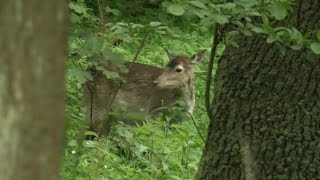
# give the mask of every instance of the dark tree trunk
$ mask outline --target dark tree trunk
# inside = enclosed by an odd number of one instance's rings
[[[320,179],[320,60],[310,61],[306,58],[306,50],[302,51],[287,50],[283,57],[275,44],[267,44],[264,38],[256,37],[241,37],[238,42],[240,49],[228,47],[219,64],[215,82],[215,104],[213,112],[213,118],[210,123],[207,141],[200,164],[197,179],[316,179]],[[288,18],[291,25],[295,27],[303,33],[320,28],[320,0],[296,0],[297,5],[292,15]]]
[[[24,1],[8,0],[0,2],[0,117],[0,179],[7,180],[51,180],[58,179],[59,166],[62,159],[63,150],[62,146],[63,142],[64,96],[64,78],[67,43],[67,5],[64,0],[48,1],[38,0]]]

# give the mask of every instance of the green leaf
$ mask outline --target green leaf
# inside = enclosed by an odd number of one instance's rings
[[[76,140],[73,139],[69,141],[68,144],[69,147],[76,147],[78,144]]]
[[[179,16],[183,15],[185,11],[184,7],[178,4],[170,4],[167,9],[168,12],[174,15]]]
[[[265,29],[255,26],[254,28],[253,26],[251,30],[254,32],[259,33],[266,33]]]
[[[208,9],[202,2],[198,1],[189,1],[188,3],[192,5],[201,9]]]
[[[81,69],[69,69],[68,74],[72,77],[76,79],[78,81],[79,81],[80,84],[82,84],[88,80],[92,80],[93,78],[89,72],[80,70]]]
[[[103,44],[103,40],[97,37],[99,36],[96,35],[92,35],[88,37],[88,38],[83,45],[83,51],[86,51],[83,53],[92,54],[100,52]]]
[[[317,30],[316,35],[318,40],[320,41],[320,30]]]
[[[154,27],[162,25],[161,24],[161,22],[150,22],[150,24],[149,22],[150,26]]]
[[[243,31],[242,31],[245,36],[252,36],[252,32],[247,29],[248,28],[244,28]]]
[[[273,36],[269,36],[267,39],[267,43],[271,44],[272,43],[278,40],[277,37]]]
[[[230,10],[236,7],[236,4],[232,3],[227,3],[223,4],[220,4],[217,6],[223,9]]]
[[[103,69],[102,71],[105,76],[109,79],[116,79],[120,78],[119,74],[116,72],[110,71]]]
[[[86,14],[87,12],[86,8],[78,5],[79,4],[77,4],[70,2],[69,4],[69,8],[76,12],[77,13],[82,14]]]
[[[311,49],[314,53],[319,55],[320,53],[320,42],[315,42],[311,44],[310,47]]]
[[[284,5],[283,7],[281,3],[275,3],[277,4],[273,4],[269,9],[270,14],[276,18],[277,20],[281,20],[285,18],[287,15],[287,8],[284,7]]]
[[[121,11],[120,11],[117,9],[113,9],[108,6],[106,8],[106,12],[111,13],[114,15],[119,16],[121,15]]]
[[[85,140],[87,141],[83,141],[83,146],[86,147],[91,148],[96,147],[97,142],[93,141]]]
[[[76,14],[72,12],[71,11],[70,18],[71,23],[80,23],[81,21],[80,15],[79,17],[77,14]]]
[[[301,50],[302,47],[298,45],[294,45],[289,47],[292,49],[295,50]]]
[[[90,131],[86,131],[84,134],[87,136],[93,136],[98,137],[98,134],[96,132]]]
[[[114,32],[115,34],[119,34],[128,33],[129,31],[129,29],[121,26],[117,26]]]
[[[247,9],[249,9],[253,6],[257,5],[260,3],[256,0],[234,0],[234,3],[242,6]]]
[[[229,22],[228,17],[226,15],[220,14],[213,14],[212,17],[212,19],[216,22],[220,24],[224,24]]]
[[[269,24],[269,20],[268,16],[264,13],[262,13],[261,16],[263,24],[265,25]]]
[[[166,31],[158,30],[156,30],[157,33],[162,34],[166,34]]]

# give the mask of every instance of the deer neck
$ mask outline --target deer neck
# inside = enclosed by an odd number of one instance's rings
[[[194,107],[195,103],[195,93],[194,80],[194,76],[193,72],[189,74],[191,75],[186,83],[184,83],[184,87],[182,89],[183,96],[186,104],[186,111],[191,114],[193,114]]]

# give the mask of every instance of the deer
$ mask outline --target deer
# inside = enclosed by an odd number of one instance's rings
[[[115,80],[108,79],[96,68],[89,69],[94,80],[88,81],[84,91],[85,103],[88,111],[89,127],[91,131],[97,132],[98,136],[107,135],[110,131],[113,119],[109,114],[120,109],[125,109],[125,114],[135,113],[146,119],[150,119],[160,112],[163,107],[168,107],[172,105],[179,99],[183,99],[185,103],[185,112],[193,114],[195,103],[195,91],[193,65],[200,63],[205,55],[205,49],[199,52],[190,57],[183,55],[176,55],[166,49],[165,50],[170,62],[163,68],[134,62],[127,62],[128,73],[120,75],[125,77],[126,81],[122,84]],[[112,71],[118,71],[120,70],[109,64],[103,64],[102,67]],[[125,124],[135,124],[138,122],[128,119]]]

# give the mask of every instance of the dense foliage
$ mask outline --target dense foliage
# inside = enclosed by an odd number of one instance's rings
[[[167,63],[168,59],[163,48],[167,48],[177,54],[191,55],[202,49],[210,49],[211,33],[206,29],[196,27],[196,20],[189,20],[182,17],[175,17],[164,12],[160,15],[156,10],[158,6],[142,7],[128,1],[125,6],[116,0],[104,9],[108,12],[101,15],[96,4],[88,4],[84,1],[70,2],[72,28],[71,26],[72,37],[69,42],[70,52],[70,57],[68,61],[67,92],[66,106],[68,124],[67,128],[64,164],[61,174],[63,179],[162,179],[191,179],[197,171],[197,167],[204,144],[198,131],[205,137],[208,121],[203,103],[207,57],[204,62],[195,68],[196,76],[197,100],[196,111],[194,116],[196,127],[190,117],[184,116],[185,120],[178,124],[168,125],[172,115],[161,116],[153,121],[141,126],[131,127],[121,124],[113,127],[111,134],[108,138],[101,138],[94,141],[83,141],[86,135],[95,135],[95,133],[87,131],[88,126],[83,101],[83,92],[82,88],[86,80],[91,78],[89,73],[85,71],[86,67],[107,59],[121,66],[121,61],[131,61],[143,47],[136,62],[150,64],[162,67]],[[117,73],[108,71],[104,74],[109,78],[118,78]],[[131,6],[138,7],[133,9],[126,9]],[[102,19],[107,19],[103,24]]]
[[[195,175],[204,144],[201,135],[205,137],[208,120],[205,109],[204,102],[208,58],[201,64],[195,68],[197,78],[196,83],[197,95],[196,111],[193,118],[185,116],[185,120],[179,124],[167,125],[173,113],[164,115],[142,126],[131,127],[121,124],[114,126],[109,139],[99,138],[95,141],[84,141],[85,135],[95,135],[95,133],[87,131],[88,127],[83,100],[83,87],[86,81],[93,78],[85,69],[93,64],[98,66],[100,62],[108,61],[114,64],[125,72],[128,70],[121,64],[125,61],[131,61],[137,58],[137,62],[155,65],[161,67],[168,62],[163,47],[167,48],[178,54],[192,54],[201,49],[206,49],[210,52],[213,27],[219,27],[220,33],[224,45],[238,45],[231,40],[240,34],[247,36],[258,35],[265,36],[268,43],[277,43],[280,49],[291,48],[296,50],[310,49],[309,58],[313,59],[320,54],[320,32],[300,32],[292,27],[287,27],[285,23],[280,24],[278,20],[284,20],[295,4],[289,0],[274,1],[270,0],[260,1],[256,0],[212,1],[207,0],[197,1],[169,1],[147,0],[133,1],[127,0],[91,1],[79,0],[69,2],[71,24],[69,44],[69,51],[67,83],[66,111],[67,120],[66,147],[63,168],[60,175],[64,179],[192,179]],[[112,79],[120,78],[117,73],[104,70],[106,77]],[[224,46],[219,45],[217,56],[221,55]]]

